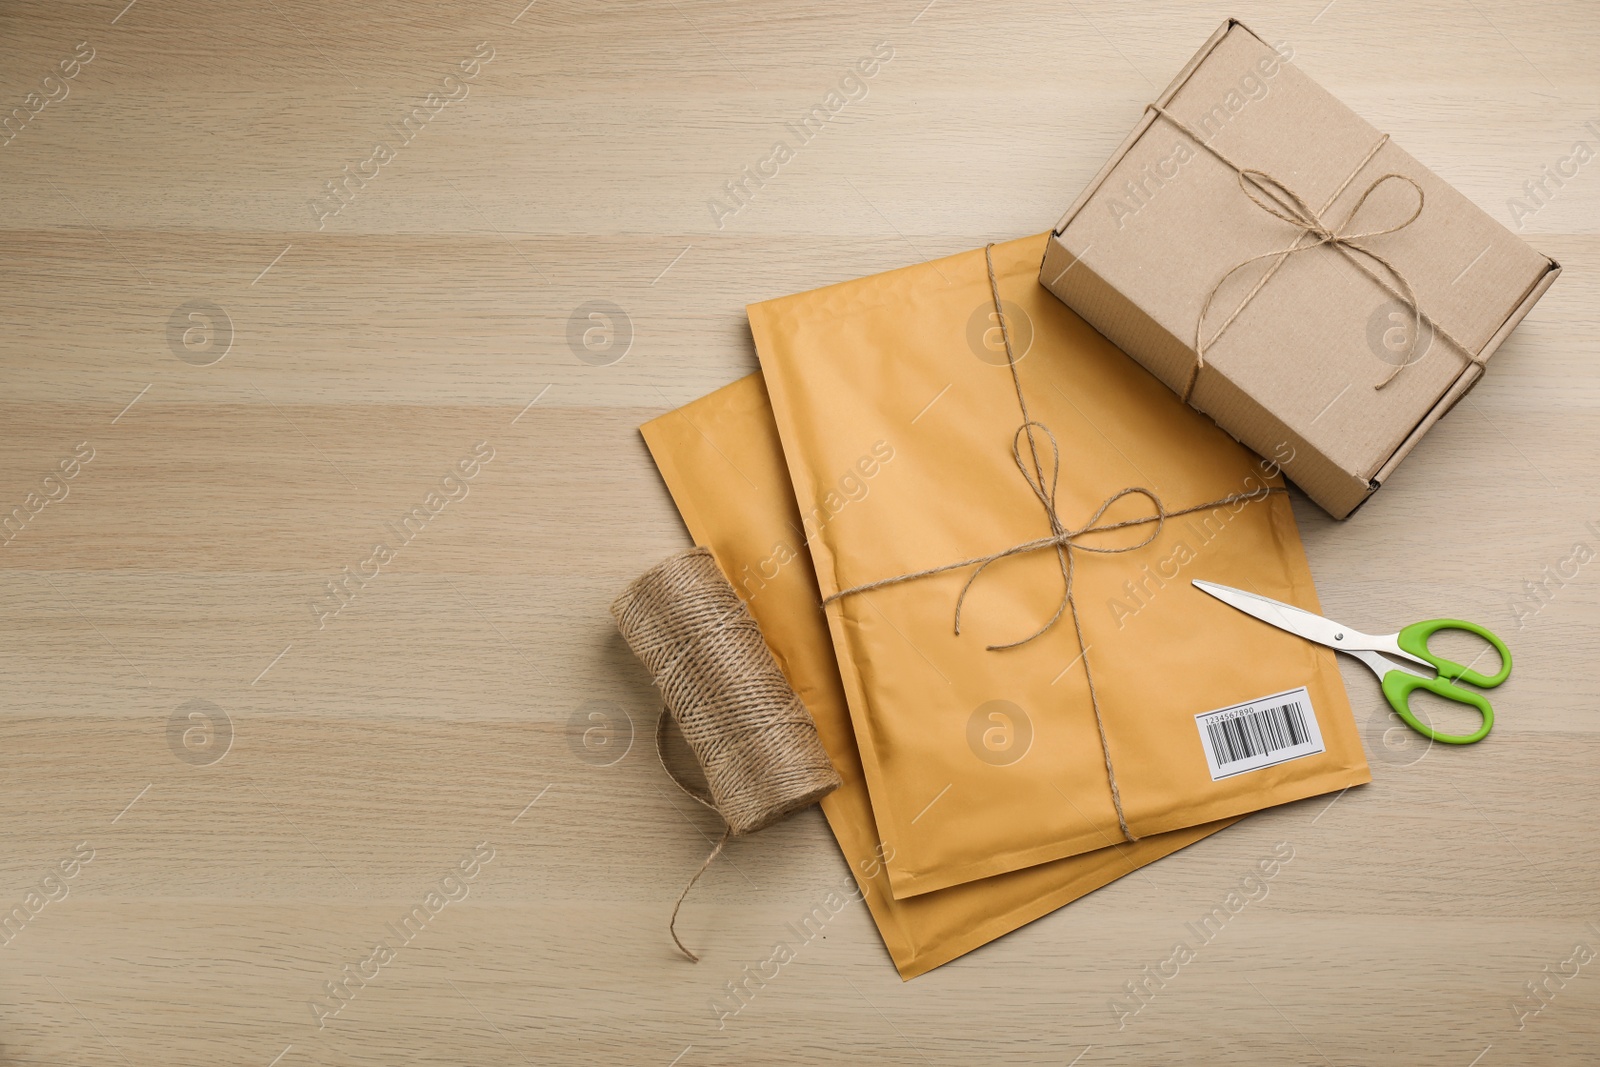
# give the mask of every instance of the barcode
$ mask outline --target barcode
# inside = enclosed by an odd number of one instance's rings
[[[1302,688],[1196,716],[1207,762],[1214,780],[1325,751],[1307,690]]]
[[[1212,746],[1223,766],[1255,756],[1303,744],[1308,739],[1302,712],[1299,703],[1291,702],[1224,721],[1208,723],[1206,727],[1211,736]]]

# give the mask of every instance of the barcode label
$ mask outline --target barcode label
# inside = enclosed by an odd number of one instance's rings
[[[1201,742],[1213,781],[1325,751],[1320,729],[1306,689],[1300,688],[1196,716]]]

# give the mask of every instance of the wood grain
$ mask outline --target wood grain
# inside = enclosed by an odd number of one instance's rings
[[[911,984],[898,982],[863,908],[853,906],[721,1030],[709,1000],[848,873],[815,810],[746,841],[702,880],[681,925],[706,962],[687,965],[665,939],[665,912],[716,828],[668,785],[645,742],[654,698],[604,609],[624,582],[687,540],[634,427],[754,368],[744,304],[1047,228],[1104,161],[1146,102],[1227,14],[1294,45],[1297,63],[1497,217],[1600,120],[1600,15],[1583,0],[1189,4],[1103,0],[782,5],[693,2],[211,5],[192,0],[17,0],[0,8],[0,116],[22,107],[0,152],[0,516],[51,493],[0,549],[1,909],[52,896],[0,946],[0,1064],[1047,1063],[1477,1064],[1590,1062],[1600,1031],[1600,973],[1589,963],[1517,1027],[1523,988],[1600,938],[1600,686],[1592,671],[1600,563],[1585,564],[1520,621],[1515,605],[1581,542],[1599,547],[1600,162],[1586,162],[1523,225],[1566,273],[1494,359],[1490,375],[1353,521],[1338,525],[1297,499],[1311,561],[1329,613],[1378,625],[1450,613],[1507,633],[1518,656],[1491,741],[1464,751],[1387,750],[1375,725],[1371,787],[1262,814]],[[1280,840],[1296,852],[1270,889],[1121,1027],[1109,1005]],[[866,91],[721,225],[708,203],[882,41],[895,49]],[[322,1027],[309,1004],[481,844],[493,858]],[[331,618],[311,605],[483,441],[494,456]],[[337,181],[486,42],[494,57],[320,227],[312,206]],[[574,310],[601,299],[623,309],[632,343],[616,363],[585,362],[567,340]],[[1378,689],[1354,666],[1346,676],[1360,717],[1381,723]],[[590,711],[612,716],[615,747],[596,757],[580,737]],[[45,482],[85,442],[94,454],[70,480]],[[81,41],[94,57],[63,78]]]

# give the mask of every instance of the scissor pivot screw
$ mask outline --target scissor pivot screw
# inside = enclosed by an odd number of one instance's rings
[[[1341,633],[1336,633],[1334,640],[1342,640],[1344,635]]]

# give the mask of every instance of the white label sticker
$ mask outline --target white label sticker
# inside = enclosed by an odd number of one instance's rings
[[[1196,720],[1203,749],[1213,781],[1323,752],[1325,748],[1319,726],[1306,689],[1301,687],[1245,703],[1196,715]]]

